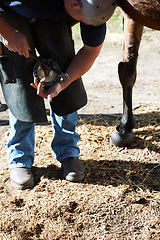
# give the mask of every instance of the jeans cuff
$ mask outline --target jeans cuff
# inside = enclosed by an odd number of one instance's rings
[[[71,157],[75,157],[79,158],[79,154],[66,154],[68,155],[64,155],[57,159],[57,161],[61,163],[64,159]]]

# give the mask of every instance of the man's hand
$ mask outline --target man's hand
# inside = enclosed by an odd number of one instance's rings
[[[66,88],[68,84],[67,85],[66,81],[61,81],[54,85],[50,87],[44,88],[43,85],[44,81],[45,83],[45,78],[43,79],[39,82],[37,78],[34,78],[34,83],[29,84],[34,88],[37,89],[37,95],[38,95],[44,98],[49,100],[51,103],[52,99],[52,98],[56,97],[60,92]]]
[[[27,58],[30,57],[29,52],[30,49],[26,38],[24,34],[23,34],[17,30],[13,29],[5,20],[3,17],[0,17],[0,35],[2,36],[4,45],[11,51],[16,52],[17,52],[21,55],[23,55]]]
[[[30,57],[29,52],[30,49],[26,38],[25,35],[16,30],[13,30],[13,31],[4,38],[3,37],[3,42],[4,44],[10,51],[17,52],[21,55],[23,55],[27,58]]]

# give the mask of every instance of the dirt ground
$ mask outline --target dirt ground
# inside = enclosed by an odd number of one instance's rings
[[[36,132],[35,159],[33,170],[35,181],[35,187],[31,190],[20,191],[12,188],[10,183],[8,167],[6,161],[6,145],[9,133],[8,116],[8,110],[0,113],[0,129],[1,133],[0,142],[1,149],[0,158],[0,209],[1,213],[0,228],[0,239],[26,240],[30,239],[47,240],[57,239],[84,240],[137,239],[141,240],[160,239],[160,123],[160,106],[159,102],[160,84],[160,53],[159,46],[160,32],[150,30],[145,28],[139,53],[138,68],[138,74],[133,94],[133,106],[135,118],[137,125],[134,130],[135,142],[130,148],[118,148],[110,144],[109,140],[112,132],[119,121],[122,111],[122,90],[118,78],[117,67],[122,55],[122,33],[116,32],[108,32],[103,50],[92,68],[83,78],[88,96],[88,105],[79,111],[79,118],[77,129],[81,136],[79,144],[81,152],[81,159],[86,167],[86,175],[84,181],[77,183],[68,182],[63,179],[61,170],[58,166],[50,147],[52,136],[52,130],[49,115],[47,124],[42,126],[36,125]],[[0,100],[5,103],[1,93]],[[45,106],[48,110],[48,102]],[[81,44],[77,42],[77,47]]]

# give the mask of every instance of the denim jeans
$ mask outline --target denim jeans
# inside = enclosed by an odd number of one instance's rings
[[[24,122],[20,121],[13,116],[10,111],[10,132],[9,141],[7,145],[7,153],[9,168],[12,169],[18,167],[27,167],[31,168],[33,164],[34,160],[34,152],[35,136],[34,138],[35,130],[35,123],[28,122]],[[76,122],[77,124],[77,112],[68,115],[62,116],[57,116],[51,109],[51,114],[53,130],[53,138],[51,144],[51,146],[55,154],[57,160],[60,161],[68,157],[79,157],[79,149],[77,143],[80,139],[79,134],[75,132]]]

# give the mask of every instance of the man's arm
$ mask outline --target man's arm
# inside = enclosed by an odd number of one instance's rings
[[[90,47],[86,45],[83,46],[75,56],[72,61],[68,67],[65,72],[69,75],[69,80],[63,81],[60,82],[53,86],[49,88],[47,92],[44,90],[43,85],[45,79],[41,80],[41,81],[38,85],[38,81],[35,82],[35,83],[37,90],[37,94],[41,96],[42,97],[47,98],[50,102],[54,96],[55,97],[70,84],[77,79],[83,75],[90,69],[101,50],[103,44],[99,45],[101,46],[95,47]],[[34,88],[33,84],[32,85]]]
[[[29,51],[30,49],[26,38],[25,35],[14,29],[5,21],[3,17],[0,17],[0,34],[3,38],[3,42],[4,44],[10,51],[17,52],[21,55],[23,55],[28,58],[29,56]]]
[[[77,54],[73,59],[71,63],[66,70],[70,77],[69,84],[76,79],[80,77],[86,73],[91,67],[98,56],[101,50],[103,44],[99,45],[101,46],[96,47],[92,47],[85,45],[81,48]]]

